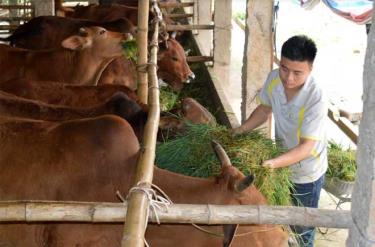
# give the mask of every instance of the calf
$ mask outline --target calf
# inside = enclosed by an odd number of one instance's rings
[[[0,162],[0,189],[0,199],[5,200],[53,200],[118,202],[115,193],[118,190],[126,194],[134,183],[136,162],[139,154],[139,144],[127,121],[113,116],[103,116],[98,118],[79,120],[58,123],[13,119],[0,117],[0,130],[2,140]],[[265,204],[266,200],[253,185],[249,186],[253,178],[252,176],[245,177],[242,173],[232,166],[220,147],[215,144],[215,149],[222,161],[222,171],[218,177],[209,179],[193,178],[154,168],[154,183],[158,186],[176,203],[224,204],[236,205]],[[41,224],[20,224],[0,225],[0,244],[6,246],[120,246],[123,230],[123,224],[69,224],[63,223]],[[278,226],[254,225],[239,226],[238,232],[244,236],[236,237],[230,245],[236,226],[230,225],[223,228],[219,226],[206,226],[207,231],[223,233],[223,238],[210,235],[187,224],[183,225],[168,224],[159,226],[151,224],[147,228],[146,239],[154,247],[182,246],[229,246],[235,247],[244,246],[250,243],[254,246],[284,246],[287,236]]]
[[[61,42],[68,37],[74,35],[79,32],[79,29],[83,27],[100,26],[110,31],[125,33],[130,33],[135,35],[135,27],[128,19],[119,19],[108,22],[74,19],[55,16],[40,16],[35,18],[34,18],[20,26],[8,37],[2,40],[9,41],[11,46],[35,50],[57,48],[61,47]]]
[[[30,80],[41,80],[58,81],[66,83],[77,82],[84,85],[96,85],[100,77],[102,72],[106,67],[114,58],[122,56],[122,49],[120,42],[125,39],[129,38],[129,35],[108,31],[102,27],[95,27],[81,28],[78,35],[70,36],[61,43],[64,48],[54,50],[34,51],[11,47],[6,45],[0,45],[0,66],[2,69],[0,76],[0,82],[6,81],[17,78],[24,78]]]

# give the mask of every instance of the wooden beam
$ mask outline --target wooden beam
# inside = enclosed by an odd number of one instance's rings
[[[199,30],[212,30],[214,29],[214,25],[167,25],[167,31],[182,31]]]
[[[231,22],[232,18],[232,0],[216,0],[215,3],[214,18],[215,26],[213,35],[214,35],[213,41],[214,53],[214,64],[213,66],[215,73],[218,77],[222,85],[227,85],[229,81],[230,66],[231,50],[231,32],[232,26]]]
[[[273,52],[272,41],[272,25],[274,1],[269,1],[247,0],[247,14],[245,34],[245,41],[244,56],[242,74],[242,93],[241,116],[242,122],[244,122],[258,105],[256,101],[256,96],[266,80],[268,74],[272,69],[272,56]],[[261,128],[267,128],[266,132],[270,133],[271,127],[270,120],[266,125],[262,125]]]
[[[195,16],[192,14],[166,14],[165,16],[169,17],[170,18],[189,18]]]
[[[31,6],[17,5],[0,5],[0,9],[34,9],[34,7],[30,5]]]
[[[213,61],[213,57],[211,56],[190,56],[186,58],[187,60],[187,62],[192,62],[190,63],[199,62],[206,62]]]
[[[188,2],[176,3],[160,2],[159,5],[161,8],[172,8],[189,7],[194,6],[194,2]]]
[[[349,236],[346,242],[347,246],[354,246],[369,247],[375,245],[375,123],[375,113],[374,109],[375,101],[375,70],[374,66],[375,48],[375,30],[373,26],[368,35],[363,77],[363,114],[359,130],[359,142],[357,148],[357,169],[356,180],[352,195],[351,214],[354,223],[349,231]],[[375,23],[375,14],[372,17],[372,23]],[[375,8],[375,1],[372,6]]]
[[[358,131],[356,128],[347,118],[341,117],[340,116],[339,112],[335,110],[330,106],[328,110],[328,115],[331,120],[343,131],[346,136],[348,136],[356,145],[358,142]]]
[[[266,224],[289,225],[297,225],[312,226],[334,228],[348,228],[352,226],[350,211],[344,210],[332,210],[312,208],[276,206],[258,205],[217,205],[177,204],[173,204],[168,207],[168,211],[162,210],[158,210],[158,216],[161,223],[192,223],[213,225],[218,224]],[[19,202],[0,202],[0,222],[4,223],[15,222],[89,222],[95,223],[124,222],[127,206],[123,203],[104,203],[82,202],[64,202],[23,201]],[[150,211],[149,221],[156,222],[156,218],[154,212]]]

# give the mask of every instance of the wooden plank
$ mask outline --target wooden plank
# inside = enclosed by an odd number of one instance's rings
[[[0,5],[0,9],[34,9],[34,6],[17,5]]]
[[[159,5],[161,8],[172,8],[189,7],[194,6],[194,2],[190,2],[174,3],[160,2]]]
[[[199,30],[212,30],[214,29],[214,25],[167,25],[167,31],[182,31]]]
[[[28,21],[32,19],[32,17],[0,17],[0,21],[2,22],[17,21]]]
[[[330,106],[328,110],[328,115],[331,120],[345,133],[345,135],[349,137],[356,145],[358,141],[358,131],[356,127],[347,119],[343,117],[340,117],[340,116],[339,112],[332,108],[332,106]]]
[[[244,122],[258,105],[256,101],[256,96],[262,87],[268,74],[272,69],[272,56],[273,52],[272,43],[272,25],[274,1],[267,1],[249,0],[247,4],[247,14],[245,36],[245,40],[244,59],[242,79],[242,93],[241,116],[242,122]],[[267,128],[266,132],[270,134],[271,126],[270,120],[266,125],[262,125],[261,128]]]
[[[215,73],[218,77],[223,85],[227,85],[229,81],[230,66],[231,48],[231,32],[232,26],[231,22],[232,16],[232,0],[216,0],[215,3],[214,17],[215,25],[213,42],[214,52],[214,67]]]
[[[167,17],[172,18],[189,18],[195,16],[192,14],[166,14]]]
[[[187,60],[187,62],[193,62],[191,63],[198,62],[206,62],[213,61],[213,57],[211,56],[190,56],[186,58]]]
[[[168,207],[168,211],[164,210],[158,210],[158,216],[161,223],[190,223],[214,225],[219,224],[262,224],[295,225],[312,226],[334,228],[348,228],[352,226],[350,211],[346,210],[333,210],[285,206],[251,205],[214,205],[208,204],[204,205],[194,204],[173,204]],[[55,222],[59,221],[66,222],[90,222],[94,223],[105,222],[123,222],[126,217],[127,206],[122,203],[104,203],[82,202],[62,202],[25,201],[21,202],[0,202],[0,222]],[[154,213],[151,209],[149,219],[152,223],[157,221]]]

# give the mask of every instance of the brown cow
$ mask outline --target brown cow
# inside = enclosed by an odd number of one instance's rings
[[[114,116],[103,116],[98,118],[58,123],[0,118],[0,130],[2,140],[0,162],[0,189],[0,199],[5,200],[54,200],[118,202],[115,192],[119,190],[126,195],[134,182],[136,161],[139,153],[139,144],[127,122]],[[224,157],[222,172],[218,177],[209,179],[193,178],[154,168],[154,183],[162,189],[176,203],[225,204],[238,205],[265,204],[266,200],[253,185],[248,187],[253,177],[246,177],[239,171]],[[1,224],[0,229],[0,246],[120,246],[123,224],[13,224],[7,225]],[[190,225],[165,225],[157,226],[150,224],[147,229],[146,240],[154,247],[182,246],[229,246],[231,237],[234,232],[234,226],[225,226],[224,239],[200,231]],[[254,246],[283,246],[286,242],[287,235],[278,227],[262,225],[239,226],[238,233],[248,233],[240,237],[235,237],[231,247],[245,246],[250,243]],[[219,226],[206,226],[208,231],[221,233],[223,228]],[[215,150],[221,150],[216,145]],[[218,156],[225,156],[222,152]]]
[[[119,5],[113,4],[115,5],[103,5],[91,4],[87,6],[76,5],[73,13],[69,13],[68,17],[82,19],[87,19],[97,21],[110,21],[115,20],[121,18],[126,18],[130,20],[137,27],[138,15],[138,8],[136,7]],[[150,11],[150,17],[148,18],[153,18],[153,15]]]
[[[114,58],[122,56],[122,49],[120,42],[124,39],[129,37],[129,35],[109,31],[100,27],[89,27],[87,28],[81,28],[79,34],[65,39],[62,43],[63,48],[55,50],[33,51],[12,47],[0,44],[0,66],[2,70],[0,76],[0,82],[18,78],[24,78],[30,80],[43,80],[58,81],[66,83],[77,82],[84,85],[95,85],[100,77],[101,73],[104,69]]]
[[[142,107],[133,100],[131,99],[125,94],[121,92],[117,92],[101,103],[87,107],[71,107],[56,105],[46,104],[38,101],[22,98],[0,91],[0,115],[4,116],[35,119],[53,121],[59,121],[86,118],[91,117],[95,117],[108,114],[114,114],[130,121],[134,121],[139,118],[142,117],[146,118],[147,112],[143,111]]]
[[[89,107],[100,104],[108,100],[108,98],[119,92],[123,93],[132,100],[136,102],[144,109],[145,106],[139,103],[137,94],[132,90],[125,86],[119,85],[100,85],[96,86],[74,85],[57,82],[47,81],[31,81],[23,79],[11,80],[6,82],[0,83],[0,90],[24,98],[40,101],[44,103],[64,106],[76,108],[79,107]]]
[[[125,33],[130,33],[134,35],[136,27],[128,20],[123,18],[108,22],[104,22],[87,20],[82,20],[70,18],[66,18],[55,16],[40,16],[35,18],[34,18],[20,26],[8,37],[2,40],[9,41],[11,46],[35,50],[57,48],[61,47],[61,42],[68,37],[77,34],[82,27],[100,26],[110,31]]]

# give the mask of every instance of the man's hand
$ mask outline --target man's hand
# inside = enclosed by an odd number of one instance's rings
[[[243,129],[242,131],[241,127],[236,127],[238,128],[231,129],[230,132],[231,136],[233,137],[243,134]]]
[[[277,168],[274,161],[271,159],[269,160],[267,160],[263,161],[262,166],[266,168],[270,168],[272,169]]]

